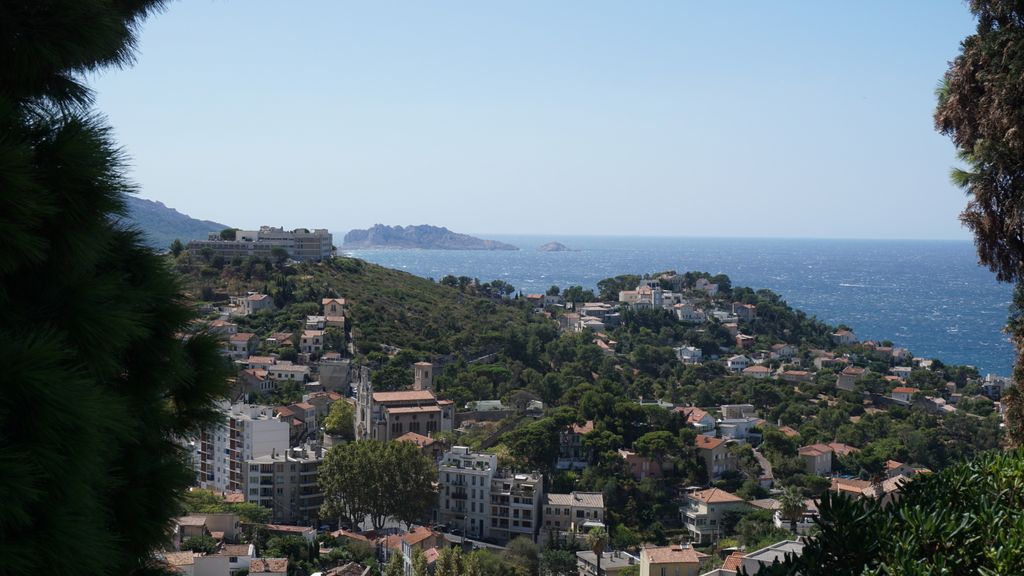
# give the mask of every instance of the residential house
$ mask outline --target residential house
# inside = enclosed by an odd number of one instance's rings
[[[797,355],[798,351],[797,347],[791,344],[785,343],[779,343],[771,346],[770,355],[771,359],[789,360],[793,358]]]
[[[758,379],[768,379],[771,375],[771,369],[762,365],[755,365],[747,368],[742,371],[742,375]]]
[[[855,383],[866,376],[867,370],[864,368],[853,366],[848,366],[841,371],[837,376],[836,384],[837,390],[854,391]]]
[[[831,338],[834,344],[838,346],[842,346],[856,344],[858,340],[855,334],[850,330],[840,329],[830,335]]]
[[[626,568],[640,563],[640,558],[623,551],[608,551],[602,553],[600,563],[600,575],[597,570],[597,556],[590,550],[576,551],[578,572],[579,576],[617,576]]]
[[[342,316],[344,313],[344,308],[346,304],[346,300],[343,298],[323,298],[321,304],[322,312],[324,316]]]
[[[226,576],[230,574],[228,558],[216,555],[207,555],[190,551],[181,551],[179,552],[163,552],[158,555],[173,573],[188,576]]]
[[[816,527],[816,522],[819,516],[817,505],[814,499],[808,499],[804,501],[804,510],[800,518],[796,524],[796,530],[798,534],[805,535],[811,532],[812,528]],[[775,510],[773,518],[773,523],[777,528],[788,529],[792,528],[792,522],[787,518],[783,518],[781,507]]]
[[[751,430],[764,424],[764,420],[759,418],[748,417],[744,418],[721,419],[718,423],[719,436],[724,439],[733,440],[740,442],[757,441],[761,438],[759,435],[751,432]]]
[[[409,432],[397,438],[396,441],[403,442],[410,442],[414,444],[420,449],[421,453],[436,461],[440,458],[443,453],[443,448],[441,443],[433,438],[412,432]]]
[[[696,436],[695,445],[699,455],[704,460],[708,476],[709,482],[720,478],[723,473],[737,471],[737,460],[728,449],[727,440],[700,434]]]
[[[575,423],[568,425],[559,432],[559,453],[555,468],[562,470],[580,470],[586,467],[590,457],[590,450],[583,445],[583,437],[594,429],[594,424],[592,420],[586,422],[582,425]]]
[[[326,327],[326,317],[321,315],[307,315],[304,327],[307,330],[324,330]]]
[[[237,333],[237,324],[222,318],[211,321],[209,327],[210,332],[222,336],[228,336]]]
[[[751,365],[750,359],[743,355],[736,355],[727,359],[726,363],[726,367],[730,372],[739,373]]]
[[[796,370],[784,370],[778,373],[778,378],[783,381],[797,384],[814,382],[814,375],[808,371]]]
[[[716,422],[715,418],[705,411],[696,407],[677,407],[672,410],[681,414],[688,425],[696,429],[699,434],[713,431],[716,426]]]
[[[685,501],[681,511],[684,523],[694,542],[700,544],[707,544],[715,542],[727,535],[722,533],[721,521],[724,513],[731,510],[745,510],[748,505],[743,499],[736,495],[717,488],[711,488],[686,494]]]
[[[296,365],[289,361],[279,361],[267,368],[267,372],[271,380],[278,381],[290,381],[302,383],[307,381],[310,374],[310,370],[309,366],[303,365]]]
[[[746,304],[738,302],[734,302],[732,305],[732,313],[740,320],[746,322],[750,322],[756,319],[756,306],[751,304]]]
[[[405,574],[413,574],[413,558],[417,551],[423,553],[428,565],[428,570],[432,569],[432,565],[437,558],[439,545],[443,545],[443,541],[439,533],[422,526],[414,526],[412,530],[395,538],[398,549],[402,555],[405,566]],[[389,548],[394,544],[388,543]]]
[[[809,474],[826,476],[832,473],[832,463],[833,449],[826,444],[813,444],[806,446],[800,447],[798,451],[799,456],[804,460],[806,472]]]
[[[250,543],[245,544],[224,544],[214,555],[227,558],[228,573],[233,574],[244,569],[248,569],[250,562],[256,555],[255,546]]]
[[[546,495],[543,510],[543,523],[541,535],[547,542],[553,541],[566,543],[580,539],[593,528],[604,527],[605,510],[602,492],[579,492],[575,491],[568,494],[550,493]]]
[[[259,345],[259,341],[256,335],[252,333],[243,332],[240,332],[229,335],[227,342],[227,355],[233,360],[241,360],[247,358],[255,353]]]
[[[702,361],[703,355],[702,350],[699,348],[691,346],[685,346],[681,347],[673,348],[678,360],[684,364],[698,364]]]
[[[913,367],[903,366],[895,366],[890,369],[890,373],[904,381],[906,381],[910,376],[913,370]]]
[[[661,478],[664,474],[665,470],[671,469],[672,465],[670,461],[664,459],[664,461],[649,457],[640,455],[632,451],[619,448],[618,453],[625,460],[630,471],[636,480],[640,481],[647,478]]]
[[[251,293],[241,300],[242,310],[243,314],[247,315],[254,314],[261,311],[268,310],[275,310],[275,305],[273,299],[269,295],[257,293]]]
[[[736,347],[743,350],[751,349],[754,345],[756,340],[754,336],[752,336],[740,333],[737,333],[735,336]]]
[[[900,476],[912,477],[917,473],[916,469],[904,463],[892,460],[887,460],[885,464],[885,469],[886,477],[891,479]]]
[[[678,320],[684,323],[697,324],[704,323],[707,319],[706,314],[701,310],[695,307],[694,303],[686,302],[674,305],[672,309]]]
[[[699,576],[701,562],[708,556],[695,550],[687,542],[659,547],[646,547],[641,549],[639,576]]]
[[[750,404],[729,404],[725,405],[721,405],[720,408],[723,419],[731,419],[750,418],[756,416],[756,410],[754,406]]]
[[[718,294],[719,286],[717,283],[713,283],[704,278],[701,278],[696,281],[694,286],[695,290],[705,292],[709,296],[715,296]]]
[[[919,389],[911,387],[897,387],[892,390],[890,397],[894,400],[908,403],[912,402],[914,395],[918,393]]]
[[[307,329],[302,332],[300,339],[300,344],[299,351],[305,353],[314,354],[318,354],[323,351],[325,340],[325,332],[322,330],[311,330]]]

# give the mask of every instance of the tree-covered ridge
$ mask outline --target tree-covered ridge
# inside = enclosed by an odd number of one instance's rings
[[[702,407],[718,418],[721,404],[752,404],[759,418],[760,452],[775,468],[775,480],[807,497],[818,497],[828,488],[827,479],[807,473],[797,451],[800,446],[838,441],[860,450],[835,460],[834,470],[867,479],[881,473],[888,459],[937,470],[999,444],[999,418],[988,399],[980,398],[977,371],[936,362],[912,369],[906,383],[930,395],[949,397],[948,381],[965,393],[961,411],[935,414],[914,407],[865,405],[865,399],[887,394],[897,384],[883,377],[896,362],[890,342],[838,344],[831,337],[837,329],[794,309],[774,292],[733,286],[727,277],[695,272],[624,276],[601,281],[599,291],[613,299],[621,320],[601,333],[574,330],[571,317],[590,297],[582,287],[552,288],[547,296],[563,297],[568,304],[540,310],[504,283],[446,276],[437,283],[346,257],[318,264],[242,260],[235,262],[208,260],[185,252],[176,258],[178,268],[188,273],[195,291],[220,298],[253,290],[269,293],[281,308],[236,319],[241,328],[264,336],[277,330],[299,331],[307,314],[317,314],[321,297],[345,297],[348,332],[328,346],[345,354],[350,341],[356,362],[370,365],[377,390],[400,389],[412,384],[411,363],[429,359],[441,366],[433,381],[438,395],[455,401],[458,408],[471,401],[500,399],[511,411],[506,421],[473,425],[445,440],[496,451],[505,466],[546,472],[551,491],[589,490],[604,493],[611,541],[619,549],[647,540],[661,542],[680,533],[678,502],[681,486],[706,485],[709,476],[695,446],[696,433],[681,414],[653,402]],[[619,293],[654,280],[709,313],[703,322],[683,322],[670,310],[618,305]],[[763,353],[789,343],[792,357],[763,357],[769,370],[802,369],[808,376],[797,384],[777,378],[760,379],[727,370],[724,360],[735,354]],[[738,469],[716,478],[714,485],[750,498],[767,495],[758,484],[762,469],[749,445],[731,448]],[[557,470],[560,435],[570,424],[589,422],[592,429],[583,439],[588,455],[586,471]],[[744,544],[754,545],[779,535],[763,513],[732,518],[729,524]],[[732,332],[712,311],[731,312],[734,303],[752,305],[755,315],[731,328],[754,338],[750,350],[741,350]],[[637,479],[625,464],[620,449],[666,463],[662,477]],[[845,364],[867,370],[852,391],[836,390],[837,374]],[[679,346],[696,346],[706,355],[702,363],[684,364],[675,355]],[[539,419],[525,415],[530,400],[541,400],[547,409]],[[716,296],[700,292],[696,283],[714,281],[720,288]],[[842,360],[840,367],[814,366],[820,357]],[[588,295],[573,306],[573,296]]]

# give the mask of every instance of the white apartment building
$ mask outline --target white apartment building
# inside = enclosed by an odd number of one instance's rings
[[[497,471],[497,458],[495,454],[474,453],[466,446],[455,446],[442,456],[439,466],[438,478],[439,488],[438,522],[460,530],[468,537],[479,539],[489,536],[491,493],[492,481]]]
[[[197,483],[200,487],[217,491],[242,490],[244,481],[243,476],[246,461],[274,453],[284,453],[288,451],[290,423],[275,416],[273,407],[240,403],[229,405],[225,401],[220,408],[226,419],[219,424],[203,430],[194,442],[193,462],[197,477]]]
[[[543,497],[543,477],[540,473],[514,474],[497,469],[497,457],[493,454],[475,453],[465,446],[455,446],[445,453],[440,461],[438,478],[439,490],[438,522],[460,530],[465,536],[476,539],[490,538],[500,543],[506,543],[520,535],[535,541],[541,521],[541,505]]]
[[[274,248],[283,248],[287,253],[289,258],[299,261],[329,260],[333,252],[333,244],[332,235],[325,229],[316,229],[312,230],[301,228],[289,231],[279,227],[263,226],[258,230],[249,231],[237,230],[233,240],[223,240],[218,233],[211,233],[206,241],[191,241],[188,246],[189,250],[201,250],[205,248],[212,250],[215,255],[220,255],[226,258],[241,257],[254,257],[267,258],[272,257]]]

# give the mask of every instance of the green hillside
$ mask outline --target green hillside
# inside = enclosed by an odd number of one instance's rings
[[[266,316],[258,327],[267,331],[292,330],[302,315],[317,313],[321,299],[327,297],[346,298],[352,338],[359,352],[364,354],[382,350],[382,345],[439,355],[455,354],[469,359],[498,349],[508,326],[540,321],[528,309],[514,301],[486,298],[404,272],[386,268],[356,259],[339,257],[327,262],[283,265],[257,260],[206,263],[186,252],[177,262],[177,268],[184,273],[194,293],[204,300],[216,300],[230,294],[242,294],[249,290],[264,292],[273,297],[280,312]]]

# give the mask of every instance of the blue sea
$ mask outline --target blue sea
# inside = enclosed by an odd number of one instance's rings
[[[482,281],[505,280],[525,293],[545,291],[550,285],[595,287],[598,280],[621,274],[639,274],[669,270],[726,273],[735,286],[772,289],[790,304],[831,324],[849,324],[861,339],[888,339],[922,357],[938,358],[946,363],[974,365],[984,373],[1010,375],[1014,351],[1003,330],[1012,294],[1012,286],[996,282],[992,273],[978,264],[973,245],[968,241],[749,239],[484,235],[522,248],[518,251],[358,250],[346,254],[436,280],[448,274],[475,277]],[[535,247],[550,241],[562,242],[575,252],[538,252]]]

